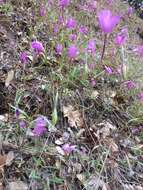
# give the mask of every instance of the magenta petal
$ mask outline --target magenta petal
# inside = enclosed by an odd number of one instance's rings
[[[102,10],[98,15],[99,23],[101,30],[106,33],[111,33],[116,25],[118,24],[120,20],[120,16],[113,16],[110,10]]]

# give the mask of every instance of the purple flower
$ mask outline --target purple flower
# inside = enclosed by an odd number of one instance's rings
[[[88,31],[88,28],[82,25],[81,27],[80,25],[79,32],[86,35],[87,35]]]
[[[135,88],[136,86],[136,85],[133,81],[129,80],[130,81],[125,81],[124,83],[129,90]]]
[[[75,20],[72,18],[68,18],[66,22],[66,27],[69,29],[74,29],[76,26],[77,25]]]
[[[54,33],[58,33],[59,31],[59,26],[60,25],[56,24],[54,26]]]
[[[19,123],[19,127],[22,128],[26,128],[26,122],[23,120],[22,119]]]
[[[97,6],[97,1],[93,0],[92,1],[88,3],[88,10],[91,11],[91,12],[96,10]]]
[[[75,34],[70,34],[69,38],[71,41],[75,41],[77,39],[77,35]]]
[[[115,27],[119,22],[120,20],[120,16],[113,16],[111,11],[109,10],[101,10],[98,15],[99,23],[101,30],[105,33],[111,33]]]
[[[95,79],[93,78],[91,78],[91,82],[90,80],[91,84],[92,85],[90,86],[95,87],[97,83]]]
[[[68,144],[64,144],[62,147],[63,151],[64,149],[65,154],[69,154],[76,150],[76,145],[71,145],[67,143]]]
[[[68,57],[72,59],[76,58],[79,52],[78,51],[77,47],[73,44],[69,46],[71,47],[68,48]]]
[[[19,57],[21,62],[21,63],[25,64],[28,60],[28,56],[27,52],[21,52]]]
[[[138,99],[141,101],[143,101],[143,92],[142,92],[138,94]]]
[[[70,2],[70,0],[59,0],[59,5],[62,9],[68,6],[69,6]]]
[[[143,56],[143,45],[141,45],[137,46],[137,47],[133,49],[133,53],[134,51],[137,55],[142,56]]]
[[[57,44],[55,48],[56,53],[59,55],[63,54],[62,53],[63,48],[62,44]]]
[[[118,34],[115,38],[115,44],[119,46],[125,45],[124,44],[126,41],[126,36],[123,34]]]
[[[18,108],[15,110],[15,115],[17,119],[20,115],[20,112]]]
[[[90,39],[88,42],[87,47],[87,51],[94,54],[96,50],[95,45],[95,40],[94,39]]]
[[[33,132],[35,135],[36,136],[40,136],[44,134],[47,130],[46,126],[47,124],[47,123],[44,118],[45,117],[38,117],[35,121],[35,125],[33,131]]]
[[[110,74],[108,75],[113,74],[113,72],[112,68],[105,65],[105,69],[106,73]]]
[[[43,4],[40,8],[40,16],[43,17],[46,15],[46,8]]]
[[[45,50],[42,43],[38,41],[33,41],[31,44],[31,48],[37,53],[39,54],[40,53],[45,51]]]
[[[134,11],[132,7],[129,7],[127,13],[129,17],[133,14]]]

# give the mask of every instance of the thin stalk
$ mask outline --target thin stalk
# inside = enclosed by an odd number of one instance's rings
[[[101,56],[101,62],[100,60],[101,64],[102,64],[105,52],[107,40],[107,34],[104,34],[104,42]]]

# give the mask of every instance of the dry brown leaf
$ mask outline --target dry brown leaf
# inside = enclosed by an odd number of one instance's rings
[[[28,185],[25,183],[21,181],[17,181],[13,182],[10,182],[6,188],[6,190],[28,190]]]
[[[95,99],[99,96],[99,92],[96,90],[94,90],[91,95],[91,98]]]
[[[105,142],[108,147],[110,148],[112,152],[118,152],[119,148],[118,150],[118,145],[116,144],[112,138],[106,138]]]
[[[4,190],[4,187],[2,183],[0,183],[0,190]]]
[[[110,136],[110,135],[113,130],[116,130],[116,126],[115,126],[109,122],[107,121],[105,121],[97,125],[100,126],[104,126],[102,128],[97,130],[97,137],[100,138],[100,133],[104,139],[108,136]]]
[[[79,110],[74,110],[73,106],[69,105],[70,106],[63,106],[63,109],[64,117],[67,117],[68,118],[68,122],[71,127],[84,127],[84,123],[81,113],[80,114]]]
[[[11,69],[8,73],[7,77],[5,81],[5,86],[8,87],[13,79],[14,77],[14,71],[12,70]]]
[[[4,169],[3,168],[6,164],[7,166],[11,165],[11,161],[12,162],[14,158],[14,154],[11,150],[9,153],[4,155],[0,155],[0,169]]]

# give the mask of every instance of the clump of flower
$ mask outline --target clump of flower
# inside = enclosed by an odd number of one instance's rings
[[[86,36],[88,33],[88,28],[82,25],[81,25],[79,29],[79,31],[81,34],[85,34]]]
[[[21,52],[19,57],[22,64],[23,62],[23,64],[27,63],[28,59],[28,55],[27,52]]]
[[[95,40],[94,39],[90,39],[88,42],[87,47],[87,51],[93,54],[95,53],[96,49],[95,44]]]
[[[127,13],[128,17],[129,17],[133,14],[134,10],[132,7],[129,7]]]
[[[101,10],[98,15],[99,24],[101,29],[104,33],[111,33],[119,22],[120,20],[120,16],[116,15],[112,15],[112,12],[109,10]]]
[[[44,47],[42,43],[38,41],[33,41],[31,44],[31,48],[38,54],[43,53],[45,51]]]
[[[55,48],[55,50],[57,54],[57,55],[61,55],[62,53],[63,48],[62,44],[57,44]]]
[[[77,21],[72,18],[68,18],[66,22],[66,27],[69,29],[75,29],[77,24],[76,22]]]
[[[76,150],[76,145],[71,145],[67,143],[68,144],[64,144],[62,147],[62,148],[65,153],[65,154],[69,155],[71,153]]]
[[[139,100],[142,101],[143,101],[143,92],[141,92],[137,95]]]
[[[79,52],[77,47],[73,44],[69,46],[68,51],[67,53],[69,58],[74,59],[78,56]]]
[[[43,4],[40,8],[40,16],[43,17],[46,15],[46,8]]]
[[[137,55],[142,56],[143,56],[143,45],[138,45],[137,47],[133,49],[133,53],[134,51]]]
[[[40,136],[44,134],[47,130],[46,125],[47,127],[47,123],[44,117],[39,117],[35,120],[34,125],[33,133],[36,135],[34,136]]]
[[[120,33],[119,32],[115,38],[115,40],[114,40],[116,45],[120,46],[124,45],[127,39],[128,31],[128,29],[127,28],[123,28]]]
[[[135,82],[134,82],[130,80],[126,81],[124,83],[129,90],[130,90],[136,87],[136,86]]]
[[[105,65],[104,68],[105,66],[105,72],[110,75],[113,74],[113,69],[110,67]]]
[[[26,128],[26,122],[23,120],[22,119],[19,123],[19,127],[23,129]]]
[[[77,39],[77,35],[75,34],[71,34],[70,33],[69,38],[71,41],[75,41]]]
[[[126,36],[122,34],[118,34],[115,38],[115,44],[119,46],[121,46],[125,44],[126,40]]]
[[[68,5],[69,7],[70,1],[71,0],[59,0],[59,6],[63,9],[67,7]]]

